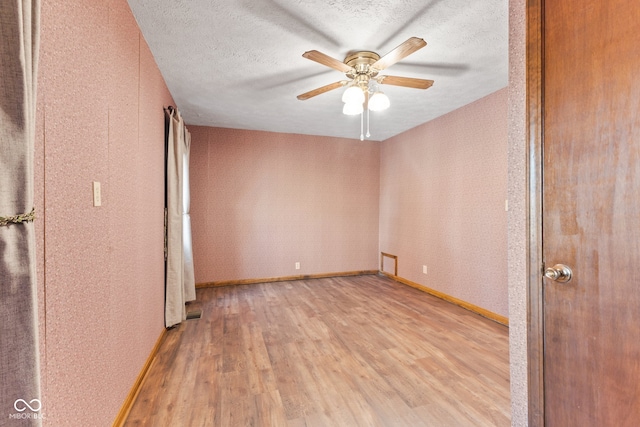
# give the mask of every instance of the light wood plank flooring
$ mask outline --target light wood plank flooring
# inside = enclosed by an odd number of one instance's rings
[[[508,345],[508,329],[503,326],[417,290],[380,276],[358,276],[199,289],[197,302],[190,306],[202,308],[202,318],[186,321],[168,333],[128,417],[127,426],[385,426],[510,426]]]

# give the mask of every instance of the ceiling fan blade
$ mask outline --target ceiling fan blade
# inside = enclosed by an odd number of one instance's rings
[[[335,89],[345,86],[349,81],[341,81],[332,83],[302,94],[297,96],[297,99],[301,100],[305,100]]]
[[[370,66],[380,71],[385,69],[411,54],[427,45],[423,39],[415,37],[411,37],[406,41],[398,46]]]
[[[400,86],[419,89],[426,89],[432,86],[434,82],[433,80],[420,79],[414,78],[394,76],[385,75],[377,78],[378,83],[383,84],[391,85]]]
[[[304,53],[302,56],[313,61],[317,62],[321,64],[345,73],[349,72],[353,68],[346,64],[323,53],[315,50],[311,50]]]

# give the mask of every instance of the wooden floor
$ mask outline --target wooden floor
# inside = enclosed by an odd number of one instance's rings
[[[510,426],[508,345],[508,329],[503,326],[412,288],[378,275],[199,289],[196,305],[202,309],[202,318],[184,321],[179,327],[169,331],[144,383],[125,425],[178,426]]]

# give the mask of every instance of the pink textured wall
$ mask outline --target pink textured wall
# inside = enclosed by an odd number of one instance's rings
[[[527,347],[528,317],[527,299],[528,293],[528,245],[527,188],[527,144],[526,95],[527,91],[526,78],[526,50],[527,0],[509,0],[509,35],[509,119],[508,185],[509,201],[508,224],[508,254],[510,366],[511,406],[512,426],[517,427],[528,425],[528,351]]]
[[[125,0],[90,2],[82,0],[43,0],[38,98],[38,131],[36,145],[36,198],[38,217],[38,275],[39,285],[43,413],[48,426],[109,425],[114,419],[163,328],[163,186],[164,126],[163,107],[172,103],[171,97]],[[92,206],[92,180],[102,183],[102,207]]]
[[[507,230],[505,209],[507,174],[507,89],[502,89],[480,100],[383,142],[381,148],[380,223],[380,250],[398,256],[398,275],[402,277],[504,316],[508,316],[507,279]],[[423,265],[427,266],[427,275],[423,274]]]
[[[379,143],[347,139],[189,126],[192,135],[191,164],[192,218],[195,272],[196,283],[242,279],[267,278],[297,275],[377,269],[378,245]],[[294,268],[296,262],[300,262],[300,271]]]

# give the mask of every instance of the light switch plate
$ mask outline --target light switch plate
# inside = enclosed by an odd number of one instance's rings
[[[97,207],[101,206],[101,186],[100,182],[94,180],[93,185],[93,207]]]

